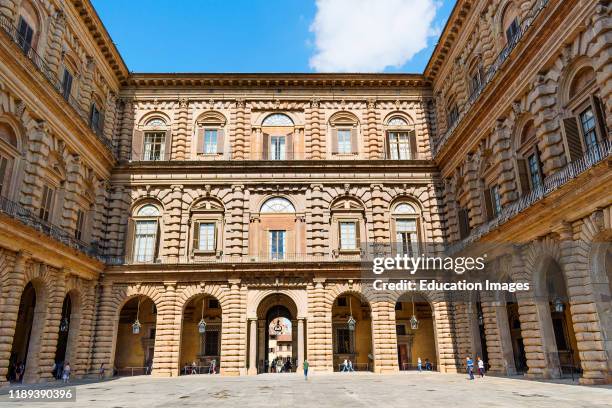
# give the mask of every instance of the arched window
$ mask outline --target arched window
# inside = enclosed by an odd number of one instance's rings
[[[11,192],[12,184],[12,180],[19,155],[17,136],[14,130],[8,123],[0,122],[0,195],[6,197],[12,196]]]
[[[519,141],[517,148],[517,165],[515,166],[517,173],[517,178],[521,195],[525,195],[534,190],[542,187],[544,177],[536,135],[536,131],[533,120],[528,120],[521,128],[517,137]]]
[[[129,222],[127,243],[129,250],[127,262],[147,263],[152,262],[157,258],[159,250],[161,210],[155,205],[151,204],[145,204],[138,208]]]
[[[196,154],[199,156],[213,158],[218,155],[222,155],[224,151],[226,121],[225,116],[218,112],[205,112],[196,122],[197,124],[197,132],[196,130],[197,139]]]
[[[394,236],[391,240],[395,242],[395,248],[397,254],[412,256],[419,256],[420,242],[419,244],[420,213],[412,203],[401,202],[392,207],[392,229]]]
[[[224,208],[222,203],[216,199],[208,198],[199,201],[192,207],[190,213],[192,229],[192,245],[191,250],[194,256],[211,255],[221,254],[222,248],[220,244],[222,241]]]
[[[102,135],[104,130],[104,114],[102,110],[102,103],[97,100],[95,97],[91,105],[89,123],[92,130],[98,135]]]
[[[331,133],[331,149],[332,155],[354,155],[358,153],[358,136],[357,132],[358,128],[358,120],[356,116],[349,112],[338,112],[331,116],[329,122]]]
[[[388,119],[385,126],[386,138],[386,155],[387,159],[398,160],[414,160],[418,157],[417,153],[416,138],[414,127],[406,118],[400,115],[394,115]]]
[[[295,208],[288,199],[278,197],[268,199],[262,206],[260,213],[295,213]]]
[[[37,12],[32,4],[28,1],[24,1],[21,6],[19,17],[17,24],[17,38],[19,46],[27,53],[32,48],[36,49],[40,30],[40,25],[41,23]]]
[[[449,98],[449,99],[446,105],[447,121],[447,129],[449,129],[455,126],[455,125],[459,119],[459,109],[457,104],[454,99],[455,98]]]
[[[155,116],[146,120],[143,125],[139,126],[134,133],[132,152],[132,161],[157,161],[169,159],[171,138],[171,129],[163,118]]]
[[[294,123],[290,117],[284,114],[279,113],[275,113],[266,117],[263,122],[261,126],[294,126]]]
[[[564,140],[568,161],[576,161],[586,153],[601,157],[598,147],[599,143],[604,140],[607,130],[604,107],[599,95],[595,79],[595,73],[592,67],[586,65],[575,70],[570,76],[570,80],[566,82],[565,96],[567,117],[563,119]]]
[[[514,44],[518,40],[520,32],[520,27],[518,10],[516,6],[513,2],[510,2],[505,8],[502,15],[501,24],[506,44]]]

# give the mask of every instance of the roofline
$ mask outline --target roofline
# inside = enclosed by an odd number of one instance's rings
[[[316,73],[294,72],[233,72],[159,72],[130,72],[130,78],[191,78],[225,78],[229,77],[242,78],[281,78],[285,77],[296,78],[319,78],[323,79],[330,78],[339,79],[337,78],[366,79],[382,78],[389,79],[393,78],[406,79],[424,79],[423,73],[341,73],[337,72],[331,73]]]

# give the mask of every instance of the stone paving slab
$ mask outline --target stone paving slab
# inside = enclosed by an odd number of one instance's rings
[[[101,382],[77,384],[77,402],[22,402],[10,401],[5,388],[0,393],[0,407],[53,408],[57,407],[118,408],[143,407],[151,408],[166,407],[303,407],[403,407],[411,406],[440,407],[500,407],[575,408],[582,407],[595,408],[612,407],[612,386],[593,387],[493,377],[468,381],[465,375],[409,372],[393,375],[355,374],[351,373],[315,374],[305,381],[302,376],[295,374],[269,374],[245,377],[227,377],[203,375],[172,378],[155,378],[147,376],[122,378]]]

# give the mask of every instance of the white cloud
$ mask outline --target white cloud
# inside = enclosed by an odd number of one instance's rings
[[[316,53],[310,59],[310,67],[319,72],[379,72],[390,66],[400,67],[416,54],[427,46],[427,40],[433,33],[433,25],[436,12],[439,5],[436,0],[317,0],[317,13],[310,29],[314,33]]]

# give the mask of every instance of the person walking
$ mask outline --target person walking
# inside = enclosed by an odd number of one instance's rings
[[[303,363],[303,368],[305,381],[306,380],[308,379],[308,374],[309,364],[306,358]]]
[[[484,377],[484,373],[485,369],[484,364],[484,362],[478,355],[477,359],[478,373],[482,379]]]
[[[69,363],[70,362],[65,362],[63,369],[62,379],[64,383],[67,383],[69,381],[71,369]]]
[[[418,372],[421,372],[422,370],[422,361],[420,357],[418,357],[417,362],[417,368]]]
[[[469,380],[474,380],[474,373],[473,375],[474,364],[473,360],[468,356],[466,359],[467,372],[469,376]]]
[[[348,371],[350,372],[354,372],[353,365],[352,361],[349,358],[348,363]]]
[[[348,371],[348,362],[346,358],[343,363],[342,372],[344,372]]]
[[[104,378],[105,370],[104,363],[102,363],[99,368],[99,380],[103,380]]]

